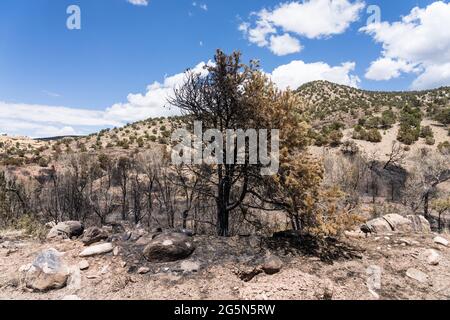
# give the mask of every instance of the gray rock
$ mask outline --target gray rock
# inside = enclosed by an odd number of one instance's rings
[[[184,259],[191,255],[195,248],[195,247],[190,237],[180,233],[169,233],[158,235],[148,243],[148,245],[143,249],[143,254],[146,259],[151,262],[169,262]]]
[[[96,227],[91,227],[87,229],[86,229],[81,239],[81,240],[86,246],[99,242],[108,238],[109,236],[108,232],[100,228]]]
[[[82,257],[87,257],[102,254],[108,253],[114,250],[112,243],[101,243],[103,244],[99,244],[91,246],[86,248],[81,252],[79,256]]]
[[[63,266],[61,258],[63,254],[59,252],[54,248],[50,248],[39,253],[31,265],[36,269],[45,273],[55,273],[59,272],[63,270]]]
[[[263,271],[267,274],[271,275],[277,273],[281,270],[283,266],[283,261],[282,263],[281,259],[276,256],[271,255],[266,257],[264,262],[261,267]]]
[[[63,238],[67,238],[78,237],[83,234],[84,228],[84,227],[81,222],[77,221],[64,221],[66,222],[61,222],[59,223],[50,230],[47,236],[47,239],[52,239],[60,237]]]
[[[427,283],[429,279],[428,275],[421,271],[413,268],[411,268],[407,270],[406,275],[411,278],[419,282],[423,283]]]

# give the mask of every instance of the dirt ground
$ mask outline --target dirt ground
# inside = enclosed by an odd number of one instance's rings
[[[328,250],[318,252],[284,246],[274,247],[257,237],[236,237],[225,239],[210,237],[195,237],[196,250],[188,260],[200,264],[198,272],[186,272],[180,269],[181,262],[161,264],[149,264],[140,254],[144,241],[128,243],[120,241],[112,242],[120,249],[116,257],[113,253],[87,258],[90,268],[81,272],[81,285],[42,293],[30,292],[23,283],[23,272],[18,271],[21,266],[31,263],[41,250],[52,248],[64,253],[63,258],[67,265],[76,265],[83,259],[78,256],[84,246],[79,240],[64,240],[43,243],[23,236],[20,232],[3,232],[0,239],[0,299],[60,299],[73,295],[83,300],[110,299],[275,299],[291,300],[318,299],[350,299],[354,300],[391,299],[450,299],[450,248],[434,243],[435,234],[405,234],[397,233],[372,235],[368,238],[347,238],[341,243],[334,244],[333,255],[328,255]],[[269,251],[282,259],[284,264],[280,272],[273,275],[260,274],[247,282],[240,279],[239,273],[256,265]],[[419,257],[426,249],[434,249],[440,256],[439,265],[431,265]],[[380,286],[369,291],[370,268],[381,268]],[[410,267],[419,270],[429,276],[423,283],[405,275]],[[335,254],[341,248],[352,248],[354,254]],[[138,274],[137,269],[143,265],[151,270],[146,274]]]

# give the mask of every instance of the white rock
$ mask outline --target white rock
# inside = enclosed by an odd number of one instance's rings
[[[440,256],[435,250],[431,249],[427,249],[419,255],[419,257],[421,260],[426,262],[431,265],[438,265],[440,261],[441,257]]]
[[[113,250],[113,255],[116,256],[118,255],[120,251],[119,247],[115,247]]]
[[[94,245],[87,248],[82,251],[79,256],[82,257],[86,257],[101,254],[108,253],[114,250],[112,243],[101,243],[103,244]]]
[[[407,270],[406,275],[411,278],[419,282],[424,283],[428,282],[429,277],[428,276],[428,275],[419,270],[412,268],[411,268]]]
[[[67,281],[67,288],[70,290],[77,290],[81,289],[81,276],[80,269],[77,267],[79,266],[74,266],[70,268],[70,273],[69,277]]]
[[[79,262],[78,266],[80,270],[87,270],[90,266],[88,261],[87,260],[83,260]]]
[[[180,267],[182,271],[187,273],[190,272],[196,272],[200,269],[200,265],[198,262],[194,261],[183,261],[180,266]]]
[[[149,272],[151,270],[147,267],[140,267],[137,272],[139,274],[145,274]]]
[[[440,236],[437,236],[432,240],[436,243],[444,246],[448,246],[449,242],[449,241],[444,238]]]

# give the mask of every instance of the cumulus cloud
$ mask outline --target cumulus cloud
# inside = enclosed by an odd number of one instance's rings
[[[139,120],[151,117],[177,115],[180,111],[166,103],[168,98],[173,93],[173,89],[180,85],[182,85],[185,79],[185,73],[180,73],[169,77],[166,77],[163,83],[155,82],[147,87],[147,90],[145,94],[129,94],[125,103],[117,103],[105,110],[106,118],[118,121],[125,121],[127,122]],[[197,73],[204,74],[207,72],[204,67],[208,63],[201,62],[190,71]]]
[[[281,56],[294,53],[300,52],[302,49],[300,42],[297,38],[292,37],[288,34],[283,34],[285,35],[278,36],[272,35],[270,38],[270,50],[276,55]]]
[[[301,2],[297,1],[281,4],[273,10],[263,9],[257,13],[253,13],[251,17],[256,17],[254,23],[245,22],[240,25],[239,28],[250,42],[262,47],[268,46],[270,49],[268,38],[280,32],[293,34],[310,39],[317,39],[331,36],[345,32],[351,24],[359,19],[360,12],[365,6],[364,2],[360,1],[338,0],[312,0]],[[288,39],[292,41],[292,37]]]
[[[149,1],[147,0],[128,0],[126,1],[134,5],[141,6],[147,6]]]
[[[418,78],[410,85],[414,89],[423,89],[441,85],[450,85],[448,73],[448,61],[450,61],[450,4],[442,1],[437,1],[424,8],[415,7],[411,12],[400,20],[392,23],[386,22],[373,23],[359,30],[372,36],[377,43],[381,43],[383,49],[380,58],[371,64],[366,74],[367,78],[375,80],[387,80],[398,77],[403,73],[419,72]]]
[[[269,76],[276,85],[281,89],[291,88],[292,89],[296,89],[303,84],[311,81],[320,80],[325,80],[354,87],[358,87],[360,80],[356,75],[352,74],[355,68],[355,62],[345,62],[338,66],[331,66],[324,62],[305,63],[304,61],[299,60],[295,60],[287,64],[275,68]]]
[[[408,73],[419,70],[412,64],[410,64],[403,60],[396,60],[389,58],[384,57],[372,62],[370,67],[367,71],[365,75],[367,79],[380,81],[383,80],[388,80],[399,77],[402,72]]]

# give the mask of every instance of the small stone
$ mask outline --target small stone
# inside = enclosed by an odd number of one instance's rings
[[[262,270],[267,274],[271,275],[277,273],[282,269],[283,263],[280,258],[279,258],[275,256],[269,256],[267,257],[266,257],[264,262],[262,266]]]
[[[113,250],[113,254],[114,256],[118,256],[120,251],[120,248],[119,247],[115,247]]]
[[[421,271],[413,268],[411,268],[407,270],[406,275],[411,278],[419,282],[424,283],[428,282],[429,277],[428,276],[428,275]]]
[[[145,274],[151,271],[150,270],[148,267],[140,267],[137,272],[139,274]]]
[[[87,260],[83,260],[79,262],[78,266],[80,270],[87,270],[89,267],[90,266],[88,261]]]
[[[449,241],[444,238],[440,236],[437,236],[433,239],[434,243],[439,244],[444,246],[448,246],[449,242]]]

